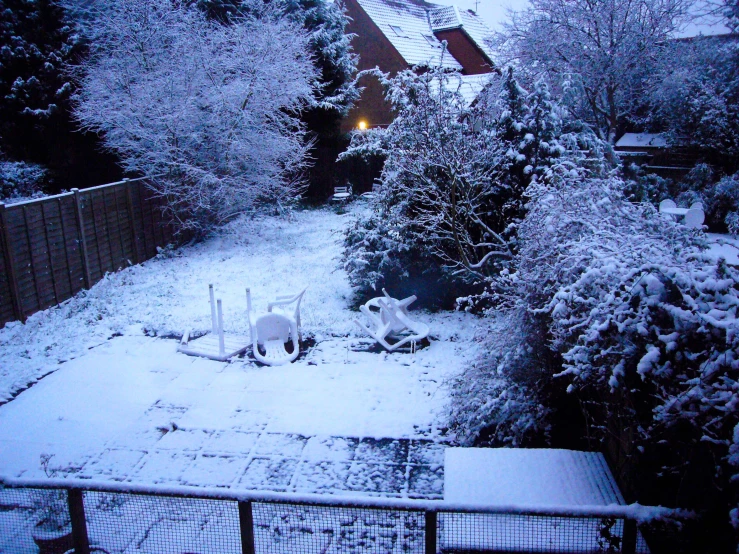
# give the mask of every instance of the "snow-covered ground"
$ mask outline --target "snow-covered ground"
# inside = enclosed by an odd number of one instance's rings
[[[349,217],[326,210],[297,211],[290,220],[269,218],[239,221],[217,237],[110,275],[90,290],[56,308],[32,316],[25,325],[13,322],[0,331],[0,387],[5,404],[0,407],[0,475],[42,477],[41,455],[52,455],[50,467],[70,476],[144,483],[161,483],[309,492],[358,493],[439,498],[443,490],[443,435],[446,379],[460,371],[477,353],[474,316],[460,313],[414,314],[432,328],[431,345],[414,353],[385,353],[359,334],[352,321],[359,313],[349,308],[352,292],[343,271],[336,269],[340,234]],[[309,286],[301,310],[304,333],[317,343],[291,366],[263,367],[247,357],[221,363],[176,353],[177,339],[186,327],[204,333],[210,326],[207,284],[212,282],[224,305],[226,330],[247,334],[245,287],[250,287],[256,310],[263,309],[272,297]]]
[[[729,235],[711,233],[707,234],[710,244],[709,253],[716,257],[723,257],[728,264],[739,265],[739,240]]]

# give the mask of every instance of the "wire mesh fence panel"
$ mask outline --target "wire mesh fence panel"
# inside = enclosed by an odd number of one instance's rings
[[[85,492],[85,507],[90,544],[112,554],[144,553],[159,554],[207,553],[240,554],[241,550],[238,505],[236,501],[186,498],[178,498],[132,494],[92,492]]]
[[[0,490],[0,553],[15,554],[35,554],[39,552],[38,544],[63,553],[71,547],[71,527],[69,521],[69,513],[67,508],[66,491],[52,489],[6,488]]]
[[[465,513],[447,511],[427,513],[412,506],[396,507],[357,507],[330,505],[332,498],[326,497],[326,504],[301,504],[282,500],[242,502],[232,499],[156,495],[145,492],[105,492],[9,486],[0,490],[0,553],[17,554],[63,554],[73,549],[70,506],[79,532],[79,497],[84,500],[84,517],[92,552],[166,554],[242,553],[243,536],[248,547],[253,539],[256,554],[341,554],[409,554],[436,551],[444,553],[496,552],[592,552],[621,553],[624,549],[625,526],[622,517]],[[630,544],[636,539],[636,552],[647,554],[649,550],[642,536],[632,528]],[[426,533],[426,523],[434,528]]]
[[[440,539],[441,552],[513,552],[582,553],[597,552],[620,553],[623,542],[624,523],[622,519],[603,517],[594,518],[530,515],[463,513],[444,513],[439,515]],[[643,538],[637,545],[637,552],[649,553]]]
[[[260,503],[253,503],[256,553],[289,554],[295,553],[316,554],[361,553],[365,554],[424,553],[424,512],[359,508]]]

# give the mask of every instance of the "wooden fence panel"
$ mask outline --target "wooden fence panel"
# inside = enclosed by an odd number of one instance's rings
[[[5,206],[0,204],[0,322],[13,321],[16,317],[15,295],[13,293],[13,286],[11,282],[11,272],[12,264],[8,252],[8,235],[5,228]]]
[[[61,226],[63,243],[59,245],[59,249],[64,253],[59,253],[60,257],[63,256],[67,270],[67,278],[69,283],[70,291],[69,297],[73,296],[85,288],[84,262],[80,235],[76,217],[76,206],[73,195],[68,195],[58,198],[58,204],[60,212],[62,225]]]
[[[0,325],[16,319],[21,319],[70,298],[87,286],[92,286],[108,272],[112,272],[156,256],[157,248],[172,241],[173,229],[164,219],[162,211],[163,199],[155,197],[146,187],[143,178],[64,194],[9,206],[0,204]]]

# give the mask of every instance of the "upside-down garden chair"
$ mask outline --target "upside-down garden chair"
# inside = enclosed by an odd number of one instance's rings
[[[370,322],[370,327],[355,319],[354,321],[359,327],[373,338],[386,349],[391,352],[409,343],[413,347],[415,343],[427,337],[429,333],[429,328],[426,324],[412,320],[408,313],[408,306],[418,298],[414,295],[399,301],[391,297],[384,288],[383,290],[384,297],[373,298],[359,309]],[[394,342],[387,340],[391,338]]]
[[[224,332],[222,299],[215,299],[214,286],[209,284],[209,294],[211,314],[211,332],[196,339],[190,340],[190,330],[185,330],[177,350],[188,355],[204,357],[218,361],[225,361],[246,351],[249,345],[249,337]]]

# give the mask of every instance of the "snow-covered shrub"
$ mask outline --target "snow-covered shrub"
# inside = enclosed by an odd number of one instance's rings
[[[714,223],[723,222],[731,234],[739,235],[739,172],[733,175],[724,177],[720,180],[708,190],[706,196],[707,203],[706,207],[708,214],[712,219]]]
[[[104,6],[93,25],[92,53],[84,68],[76,115],[86,128],[103,134],[106,146],[120,155],[126,171],[159,176],[152,181],[156,192],[166,197],[173,213],[186,226],[204,230],[265,204],[281,206],[293,199],[300,190],[300,171],[305,167],[308,144],[298,113],[312,100],[317,74],[309,53],[307,33],[297,24],[280,17],[269,4],[258,3],[257,16],[245,16],[226,26],[207,18],[200,10],[186,3],[163,0],[117,0]]]
[[[548,418],[551,411],[539,401],[540,377],[548,375],[545,358],[539,356],[547,350],[545,345],[532,343],[533,334],[529,332],[533,323],[526,312],[498,313],[492,317],[486,330],[478,339],[487,345],[486,353],[461,374],[450,382],[451,398],[449,420],[457,441],[464,445],[523,446],[540,443],[546,438],[550,429]]]
[[[39,165],[30,163],[18,162],[0,161],[0,201],[19,201],[24,199],[35,198],[42,196],[44,183],[47,173],[46,169]]]
[[[616,177],[597,178],[561,163],[529,186],[527,212],[518,232],[519,249],[512,272],[502,275],[498,286],[511,296],[511,313],[519,313],[520,343],[533,348],[533,357],[498,367],[490,385],[476,385],[483,393],[466,404],[485,403],[499,373],[517,383],[526,372],[540,380],[531,401],[555,409],[550,395],[565,389],[584,413],[591,438],[606,441],[615,425],[633,439],[626,449],[638,467],[649,467],[655,459],[663,480],[673,475],[717,483],[712,489],[704,491],[704,500],[693,498],[691,508],[707,508],[718,502],[728,502],[730,475],[738,473],[728,462],[735,428],[739,421],[739,330],[739,272],[722,261],[717,262],[704,254],[705,242],[700,232],[688,229],[659,214],[652,205],[630,203],[623,194],[624,183]],[[513,359],[522,348],[514,344],[494,354],[499,360]],[[493,403],[489,419],[504,428],[517,422],[515,411],[510,421],[498,422],[500,411]],[[550,363],[543,364],[541,344],[549,351]],[[664,501],[683,502],[677,493]],[[641,478],[654,480],[660,476],[648,472]],[[523,361],[525,372],[515,366]],[[701,460],[688,465],[686,459]]]
[[[360,216],[350,225],[345,234],[344,241],[346,256],[343,263],[343,267],[348,275],[350,283],[361,291],[378,291],[384,287],[393,287],[390,283],[408,276],[408,264],[412,261],[411,248],[394,232],[389,224],[379,218],[370,216]]]
[[[673,181],[652,173],[645,172],[642,168],[633,164],[629,167],[623,168],[624,185],[624,193],[627,198],[634,202],[647,202],[656,204],[665,199],[675,197],[674,192],[675,189]]]
[[[381,76],[388,98],[397,112],[396,119],[385,131],[354,134],[351,147],[345,156],[383,153],[386,159],[381,178],[382,185],[371,215],[349,232],[356,234],[358,230],[387,233],[393,243],[422,261],[425,273],[436,273],[474,298],[491,278],[514,257],[516,227],[524,213],[524,192],[529,182],[557,159],[581,156],[581,150],[598,143],[583,132],[565,133],[557,104],[552,101],[545,83],[538,83],[531,93],[523,91],[510,70],[505,78],[493,80],[474,108],[468,108],[459,90],[461,82],[458,76],[439,69],[432,69],[419,75],[412,71],[402,72],[392,79]],[[355,282],[375,282],[389,265],[386,244],[376,240],[372,243],[384,249],[376,254],[368,254],[368,241],[351,239],[346,243],[345,262],[356,274]],[[401,259],[396,249],[393,260]],[[405,268],[411,280],[414,274]]]

